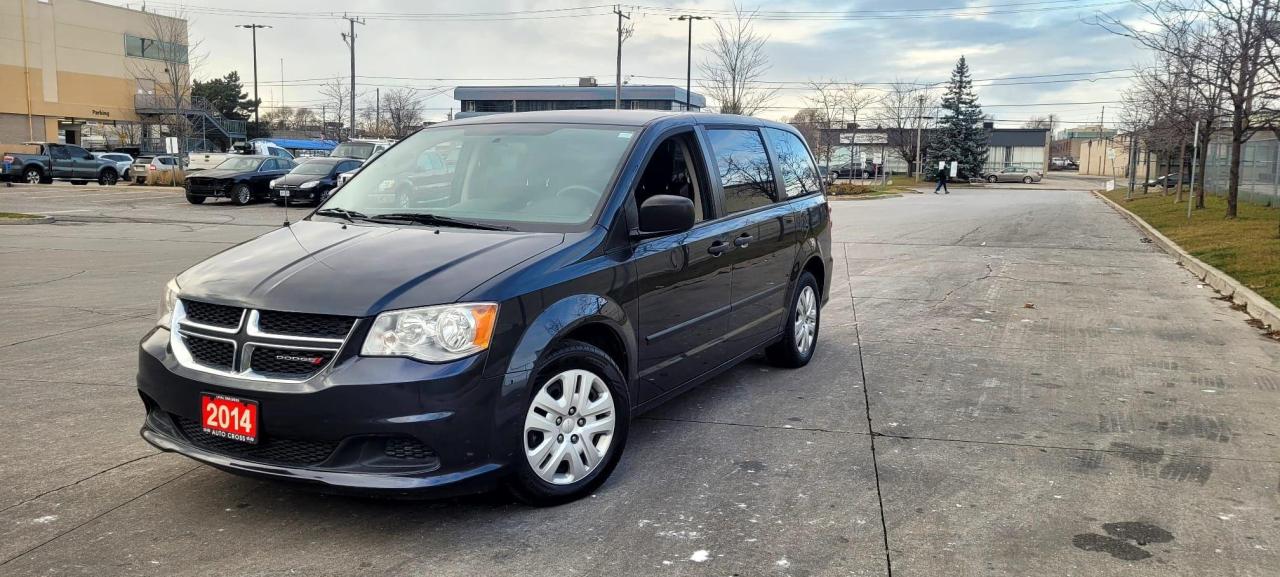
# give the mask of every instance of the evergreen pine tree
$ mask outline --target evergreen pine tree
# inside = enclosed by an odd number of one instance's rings
[[[936,173],[938,161],[958,162],[958,179],[981,178],[986,160],[988,136],[983,126],[983,114],[972,88],[972,78],[965,59],[962,55],[953,70],[949,84],[942,100],[943,115],[940,121],[936,139],[930,149],[929,172]]]

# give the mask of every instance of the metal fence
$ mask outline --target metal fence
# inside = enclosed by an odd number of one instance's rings
[[[1262,204],[1275,205],[1280,204],[1280,154],[1280,144],[1273,135],[1260,133],[1242,146],[1241,158],[1239,196],[1243,200]],[[1210,194],[1224,195],[1228,187],[1230,164],[1230,141],[1215,141],[1210,143],[1206,157],[1205,188]]]

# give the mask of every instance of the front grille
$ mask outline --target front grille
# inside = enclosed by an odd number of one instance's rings
[[[232,368],[234,356],[234,345],[227,342],[202,338],[190,335],[183,335],[184,343],[192,358],[198,363],[215,369],[228,370]]]
[[[407,437],[392,438],[387,440],[384,451],[385,455],[392,458],[401,459],[405,459],[422,460],[434,457],[434,453],[422,443],[416,439]]]
[[[233,329],[237,328],[240,324],[243,309],[236,307],[194,301],[183,299],[183,303],[187,319],[197,323],[224,328]]]
[[[316,373],[332,359],[337,351],[315,350],[301,350],[277,348],[255,345],[251,354],[250,369],[255,373],[266,376],[306,377]]]
[[[215,181],[195,181],[188,179],[187,184],[187,192],[211,194],[221,192],[223,185],[221,182]]]
[[[241,457],[257,461],[296,465],[312,465],[325,462],[339,445],[337,441],[312,441],[263,436],[256,445],[232,440],[205,433],[199,422],[174,415],[173,419],[187,439],[195,445],[207,450],[225,455]]]
[[[353,325],[355,318],[331,315],[295,313],[272,311],[260,311],[259,316],[258,327],[262,332],[280,335],[321,338],[344,339]]]

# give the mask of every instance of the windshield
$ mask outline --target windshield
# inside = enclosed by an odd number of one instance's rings
[[[333,157],[367,159],[372,155],[375,145],[370,143],[346,142],[338,145],[329,155]]]
[[[560,124],[485,124],[422,130],[387,151],[366,166],[327,203],[325,208],[340,208],[373,217],[394,213],[427,214],[459,220],[494,222],[520,229],[541,230],[581,226],[593,216],[636,130],[632,127]]]
[[[306,175],[328,175],[334,165],[327,162],[312,162],[305,162],[299,165],[291,171],[291,174]]]
[[[233,157],[225,160],[214,168],[216,169],[229,170],[246,171],[257,170],[258,166],[263,162],[263,159],[246,157]]]

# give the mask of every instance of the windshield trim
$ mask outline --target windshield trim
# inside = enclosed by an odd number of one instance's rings
[[[552,223],[469,217],[465,220],[509,228],[511,232],[527,232],[580,233],[596,227],[612,201],[623,174],[623,169],[630,163],[640,141],[644,140],[645,135],[651,127],[651,123],[642,125],[589,122],[514,122],[507,120],[503,121],[457,124],[443,123],[419,129],[408,136],[387,146],[378,157],[363,162],[349,182],[359,178],[364,169],[372,165],[395,148],[411,140],[419,134],[431,131],[464,128],[471,126],[546,124],[570,127],[583,127],[629,131],[633,133],[612,171],[599,200],[588,218],[580,223]],[[320,210],[339,198],[341,194],[333,194],[315,207],[304,219],[310,220]],[[417,226],[411,225],[387,224],[384,226]],[[378,215],[367,215],[376,219]]]

